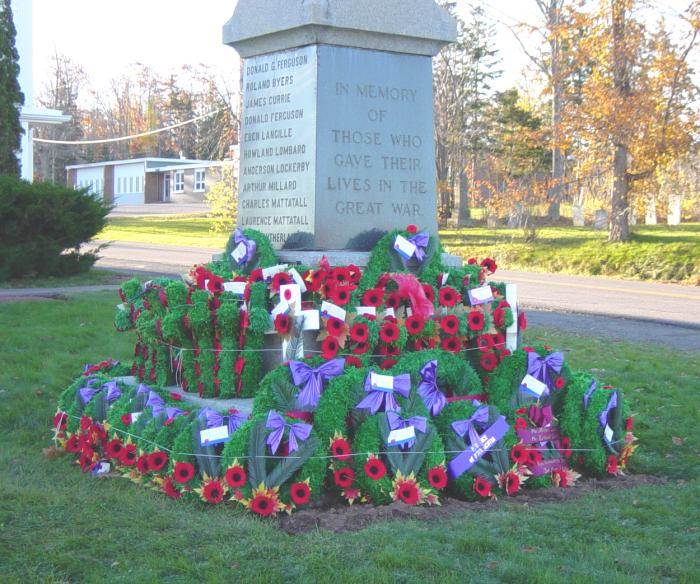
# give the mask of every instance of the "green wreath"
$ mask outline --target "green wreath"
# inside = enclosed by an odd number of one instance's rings
[[[253,240],[256,244],[256,251],[253,257],[244,266],[240,266],[233,259],[231,255],[236,246],[233,232],[230,236],[225,249],[225,259],[230,270],[234,273],[245,274],[249,274],[255,269],[275,266],[278,262],[278,258],[267,236],[259,231],[251,229],[245,229],[242,234],[247,238]]]

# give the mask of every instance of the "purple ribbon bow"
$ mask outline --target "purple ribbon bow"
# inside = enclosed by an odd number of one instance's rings
[[[246,247],[246,252],[244,256],[239,260],[237,262],[239,266],[245,264],[251,260],[256,252],[257,246],[256,242],[246,237],[245,236],[240,228],[236,228],[234,232],[234,243],[236,247],[241,243]]]
[[[561,372],[564,358],[563,353],[559,352],[551,353],[543,358],[533,351],[528,353],[528,358],[527,373],[531,375],[540,381],[546,384],[550,391],[553,387],[550,378],[550,371],[558,374]]]
[[[271,430],[266,442],[270,449],[273,455],[276,453],[282,440],[285,428],[289,429],[288,436],[289,454],[299,449],[299,442],[303,442],[309,437],[312,427],[310,424],[302,423],[286,423],[283,417],[278,412],[271,410],[268,414],[266,428]]]
[[[106,390],[105,398],[108,403],[112,403],[118,399],[121,395],[121,391],[115,381],[109,381],[99,387],[91,387],[88,381],[88,385],[79,390],[79,394],[84,404],[88,404],[96,394]]]
[[[166,407],[163,399],[157,393],[150,391],[145,407],[152,407],[152,415],[155,417],[164,411],[168,420],[171,420],[180,415],[184,415],[185,411],[179,408],[171,407]]]
[[[206,429],[222,426],[226,424],[228,428],[229,435],[232,435],[248,418],[248,416],[244,414],[236,413],[228,415],[223,415],[212,409],[206,407],[199,412],[199,418],[206,420]]]
[[[542,407],[532,406],[529,407],[528,414],[534,425],[541,428],[549,425],[553,419],[553,414],[551,405],[547,405]]]
[[[603,430],[604,439],[608,445],[612,445],[612,440],[609,440],[607,436],[605,436],[605,429],[608,424],[608,418],[611,411],[617,407],[618,400],[618,396],[617,391],[613,391],[611,394],[606,407],[599,415],[599,421],[600,425]]]
[[[338,358],[329,361],[314,369],[305,363],[298,361],[290,361],[289,366],[293,381],[296,386],[304,385],[297,397],[298,408],[316,408],[325,383],[331,379],[342,374],[346,360],[342,358]]]
[[[396,411],[386,411],[386,417],[390,430],[396,430],[410,426],[414,427],[417,432],[425,433],[427,428],[427,418],[420,416],[414,416],[407,419],[402,417]],[[415,441],[414,439],[410,439],[405,444],[406,447],[410,449],[413,445]]]
[[[417,247],[414,254],[418,262],[422,262],[425,258],[425,251],[429,244],[429,234],[426,232],[420,232],[407,239]]]
[[[456,434],[461,437],[468,436],[468,444],[466,449],[455,457],[448,465],[449,473],[456,479],[476,464],[506,433],[509,427],[503,416],[499,416],[491,426],[485,429],[480,436],[475,426],[482,427],[488,423],[489,411],[487,406],[482,406],[469,419],[452,422],[452,427]]]
[[[364,391],[368,393],[357,405],[355,409],[370,409],[371,414],[375,414],[384,405],[384,411],[400,411],[400,408],[394,396],[394,392],[406,398],[409,396],[411,385],[410,374],[404,374],[393,377],[393,387],[389,389],[372,388],[371,379],[372,371],[365,378]]]
[[[583,397],[583,404],[585,409],[587,409],[589,404],[589,400],[597,388],[597,383],[595,379],[593,379]]]
[[[446,405],[446,396],[439,390],[437,382],[437,360],[431,360],[426,363],[420,371],[422,379],[417,390],[419,395],[421,396],[426,407],[433,416],[437,416]]]

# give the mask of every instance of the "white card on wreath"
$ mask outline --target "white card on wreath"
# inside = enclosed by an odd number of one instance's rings
[[[292,278],[295,283],[299,286],[301,294],[306,293],[307,289],[306,285],[303,279],[299,273],[296,269],[292,267],[288,271]]]
[[[402,236],[397,234],[394,244],[394,249],[403,257],[407,260],[411,258],[415,253],[417,249],[417,246]]]
[[[301,304],[302,300],[301,295],[302,293],[299,284],[286,284],[280,286],[280,297],[281,301],[286,302],[291,305],[295,305],[299,309],[301,308]]]
[[[280,314],[285,314],[289,313],[290,309],[290,305],[286,301],[282,300],[273,308],[271,312],[271,316],[273,320]]]
[[[272,279],[276,274],[283,272],[288,268],[288,264],[278,264],[278,265],[262,269],[262,273],[263,279],[268,280]]]
[[[230,254],[236,263],[240,264],[245,257],[247,252],[246,245],[242,242],[237,245],[237,246]]]
[[[206,429],[200,431],[200,446],[211,446],[225,442],[229,440],[229,430],[227,425],[220,426]]]
[[[304,318],[303,323],[303,331],[316,330],[320,330],[320,314],[318,310],[305,310],[301,312],[301,316]]]
[[[123,303],[121,303],[117,305],[117,309],[121,311],[126,311],[126,305]]]
[[[359,306],[356,311],[359,316],[376,316],[376,307],[372,306]]]
[[[105,461],[100,461],[91,471],[93,476],[97,476],[109,473],[111,468],[110,463]]]
[[[468,290],[468,293],[471,305],[476,305],[485,303],[493,301],[494,299],[491,287],[490,285],[485,285],[480,287]]]
[[[449,272],[447,272],[441,274],[441,286],[445,286],[446,285],[449,278]]]
[[[130,414],[130,417],[131,423],[135,423],[142,414],[142,412],[134,412]]]
[[[370,375],[370,380],[371,388],[375,390],[385,391],[388,390],[393,390],[394,381],[394,377],[390,375],[384,375],[371,372]]]
[[[520,389],[524,392],[532,395],[538,398],[547,393],[548,389],[547,385],[529,374],[526,375],[521,382]]]
[[[245,296],[245,291],[247,284],[246,282],[225,282],[223,285],[225,292],[231,292],[235,295],[241,297]]]
[[[336,318],[344,322],[346,318],[346,311],[340,307],[332,303],[323,300],[321,307],[321,315],[324,317],[329,318],[331,317]]]
[[[385,310],[382,314],[382,315],[384,318],[389,317],[394,317],[395,319],[395,312],[393,308],[390,307],[386,309]]]
[[[394,430],[390,431],[390,432],[387,438],[387,446],[399,446],[404,444],[412,440],[415,440],[416,435],[414,426],[407,426],[407,427]]]

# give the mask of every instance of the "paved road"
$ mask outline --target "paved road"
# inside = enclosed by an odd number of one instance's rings
[[[552,311],[612,315],[629,318],[660,321],[700,328],[700,288],[680,285],[614,280],[602,278],[534,273],[517,271],[499,270],[495,279],[518,284],[520,302],[523,307]],[[221,250],[190,247],[179,247],[127,242],[115,242],[102,251],[98,266],[107,268],[138,270],[171,274],[180,274],[196,263],[209,261],[212,255]]]

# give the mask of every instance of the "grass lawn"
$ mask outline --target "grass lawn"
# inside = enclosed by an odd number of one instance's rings
[[[631,470],[668,477],[668,484],[609,492],[595,491],[571,502],[528,506],[504,505],[492,510],[458,512],[451,519],[424,523],[403,520],[377,524],[356,533],[313,532],[295,536],[284,535],[272,525],[235,510],[180,504],[119,478],[102,480],[86,477],[65,457],[48,461],[40,451],[50,443],[49,427],[57,396],[86,363],[109,357],[128,359],[131,354],[131,334],[117,334],[110,324],[117,295],[103,293],[77,296],[68,301],[0,304],[0,493],[0,581],[10,581],[235,581],[374,581],[461,582],[469,580],[559,582],[563,580],[618,582],[699,581],[697,518],[700,514],[700,439],[697,396],[700,385],[700,354],[678,354],[655,346],[604,342],[546,330],[529,330],[529,339],[540,338],[570,353],[570,364],[600,370],[606,381],[624,388],[636,417],[636,429],[641,445]]]
[[[607,233],[587,228],[562,227],[540,228],[535,242],[526,243],[521,229],[494,229],[482,227],[442,230],[440,234],[442,243],[448,251],[464,257],[492,257],[505,269],[525,269],[530,271],[559,272],[649,280],[672,281],[694,284],[700,283],[700,222],[673,227],[664,225],[633,227],[633,240],[626,244],[610,244],[606,242]],[[209,232],[211,220],[201,216],[175,216],[113,217],[106,229],[98,235],[97,239],[224,249],[228,237]]]
[[[53,277],[41,277],[17,279],[0,282],[0,289],[19,288],[41,288],[60,287],[81,286],[111,284],[119,284],[133,277],[131,274],[101,269],[92,269],[87,272],[71,276]]]

